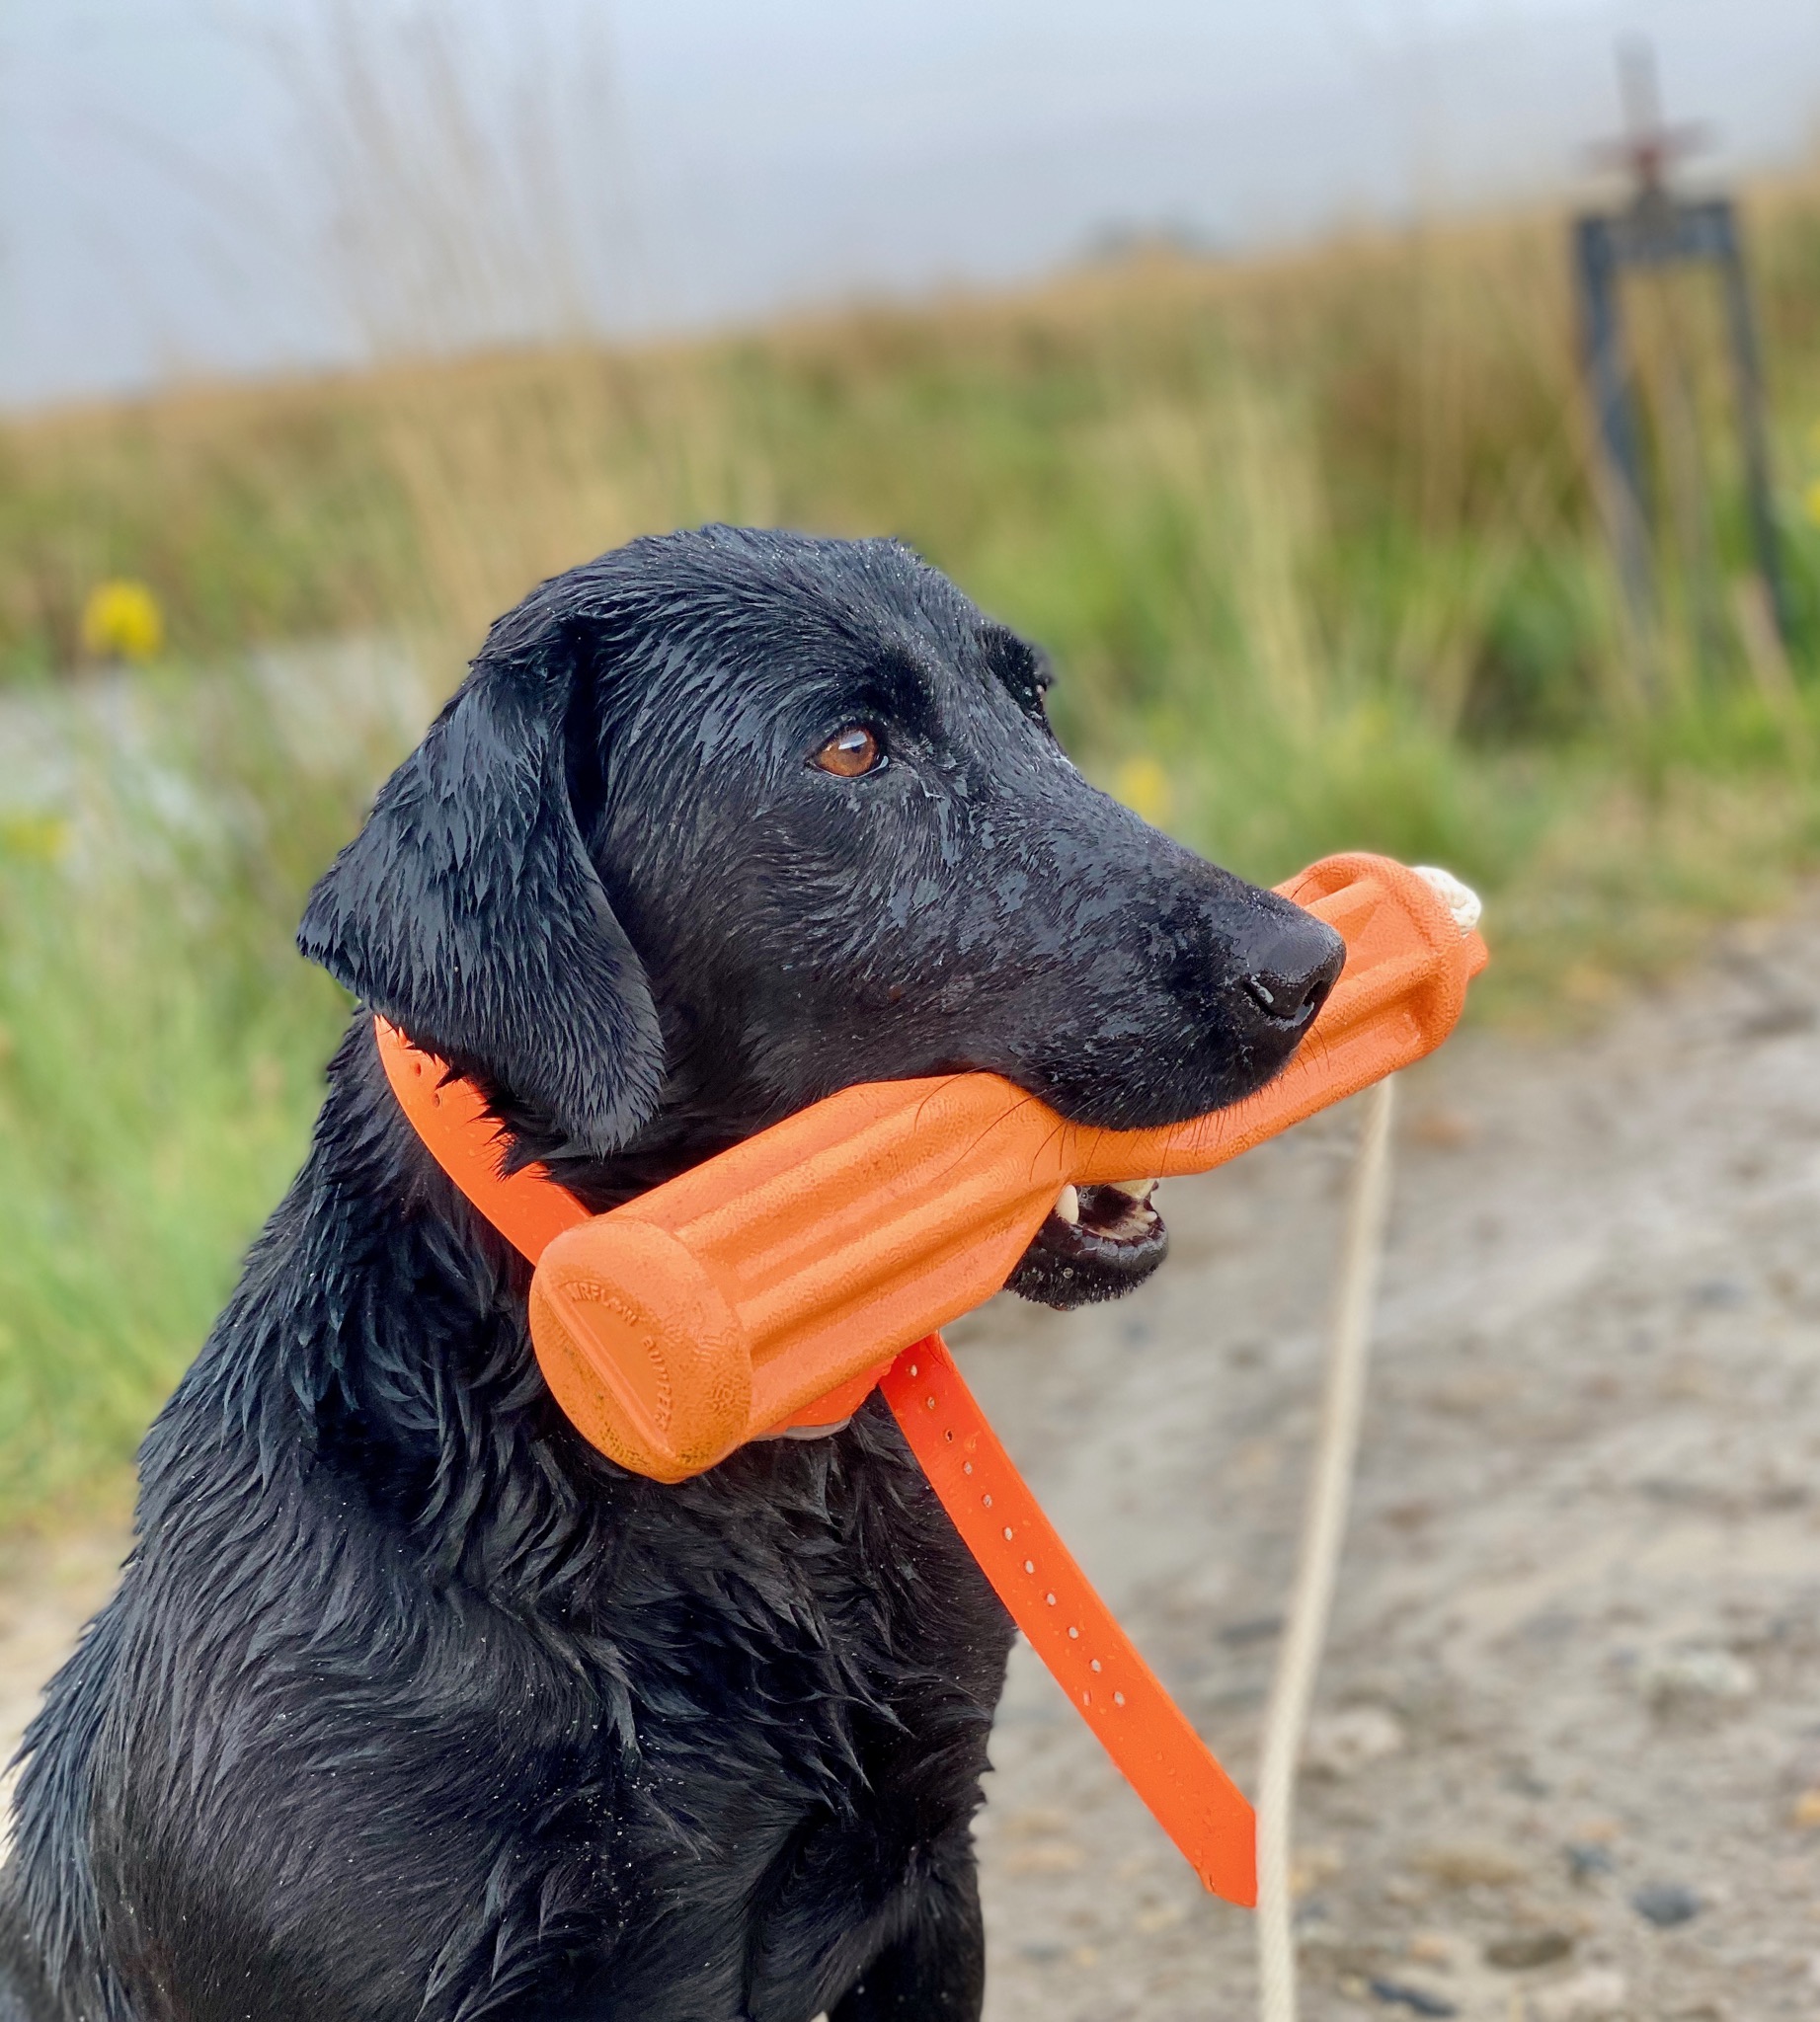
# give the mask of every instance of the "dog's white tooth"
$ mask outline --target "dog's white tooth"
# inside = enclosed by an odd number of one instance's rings
[[[1054,1211],[1060,1219],[1072,1223],[1079,1222],[1079,1196],[1075,1185],[1068,1184],[1060,1191]]]
[[[1107,1184],[1140,1205],[1146,1205],[1158,1182],[1155,1178],[1112,1181]]]

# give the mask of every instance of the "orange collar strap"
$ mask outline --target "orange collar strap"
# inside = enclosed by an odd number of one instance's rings
[[[878,1386],[955,1527],[1012,1617],[1123,1773],[1211,1892],[1247,1908],[1256,1903],[1255,1816],[1248,1803],[1137,1651],[1067,1549],[993,1433],[937,1333],[929,1335],[794,1412],[782,1424],[824,1425],[844,1419]],[[503,1175],[501,1131],[476,1089],[382,1019],[374,1019],[379,1050],[391,1087],[426,1147],[473,1206],[535,1266],[556,1239],[595,1219],[538,1164]],[[563,1377],[551,1384],[568,1409]],[[541,1339],[539,1358],[554,1375]]]

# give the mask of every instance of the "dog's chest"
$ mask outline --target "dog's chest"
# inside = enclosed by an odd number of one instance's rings
[[[909,1876],[927,1871],[932,1849],[964,1844],[1014,1630],[879,1405],[825,1451],[755,1455],[718,1484],[687,1485],[654,1499],[603,1596],[597,1630],[627,1685],[637,1752],[602,1823],[630,1890],[689,1924],[715,1903],[744,1902],[755,1920],[736,1950],[750,1962],[773,1951],[814,1954],[824,1931],[885,1915]],[[727,1939],[702,1927],[700,1958],[719,1958]],[[700,1889],[704,1867],[718,1876],[710,1899]]]
[[[811,1735],[889,1707],[899,1718],[924,1700],[990,1711],[998,1696],[1012,1633],[1009,1619],[956,1532],[881,1402],[875,1398],[844,1433],[825,1440],[749,1448],[711,1475],[673,1489],[651,1486],[595,1594],[596,1619],[638,1696],[641,1680],[675,1682],[713,1718]],[[659,1726],[673,1695],[659,1691],[651,1703]]]
[[[915,1779],[929,1797],[928,1824],[971,1813],[1013,1631],[1009,1621],[877,1399],[842,1436],[810,1444],[748,1449],[712,1476],[640,1494],[595,1590],[582,1643],[604,1704],[616,1709],[599,1741],[633,1765],[621,1793],[652,1826],[654,1849],[682,1819],[738,1865],[753,1850],[788,1839],[812,1814],[874,1826]]]

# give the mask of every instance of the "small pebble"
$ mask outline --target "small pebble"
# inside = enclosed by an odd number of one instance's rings
[[[1569,1842],[1564,1849],[1571,1878],[1577,1882],[1585,1882],[1598,1875],[1613,1873],[1615,1864],[1610,1851],[1603,1845],[1585,1842]]]
[[[1410,1865],[1443,1887],[1463,1889],[1477,1886],[1507,1886],[1523,1879],[1526,1872],[1525,1863],[1495,1845],[1468,1842],[1440,1845],[1424,1849],[1415,1855]]]
[[[1229,1646],[1237,1646],[1273,1638],[1281,1632],[1284,1626],[1284,1618],[1280,1613],[1246,1619],[1227,1625],[1217,1632],[1220,1640]]]
[[[1759,1688],[1755,1669],[1726,1649],[1701,1647],[1660,1653],[1639,1666],[1635,1680],[1644,1698],[1659,1711],[1690,1701],[1738,1702],[1752,1697]]]
[[[1343,1858],[1337,1847],[1318,1843],[1302,1850],[1292,1864],[1289,1880],[1292,1899],[1300,1902],[1322,1884],[1339,1875],[1344,1869]]]
[[[1434,1107],[1411,1119],[1405,1133],[1409,1140],[1426,1148],[1447,1151],[1459,1150],[1470,1142],[1474,1134],[1472,1121],[1459,1112]]]
[[[1431,2017],[1454,2017],[1460,2013],[1457,2005],[1444,1997],[1413,1985],[1374,1977],[1368,1983],[1370,1993],[1381,2002],[1404,2006],[1416,2014]]]
[[[1651,1884],[1640,1889],[1630,1898],[1633,1908],[1650,1923],[1660,1928],[1668,1928],[1687,1922],[1699,1914],[1702,1906],[1701,1898],[1690,1888],[1674,1884]]]
[[[1483,1957],[1488,1965],[1503,1971],[1525,1971],[1554,1963],[1566,1957],[1572,1950],[1573,1940],[1567,1933],[1557,1929],[1548,1928],[1511,1933],[1486,1944]]]
[[[1311,1722],[1304,1753],[1305,1764],[1311,1773],[1338,1779],[1349,1777],[1369,1764],[1401,1751],[1407,1743],[1402,1725],[1384,1708],[1362,1705]]]
[[[1528,2005],[1533,2022],[1603,2022],[1625,2013],[1629,1989],[1623,1974],[1610,1968],[1593,1968],[1532,1994]]]
[[[1812,1829],[1820,1827],[1820,1786],[1804,1790],[1795,1800],[1791,1808],[1790,1823],[1799,1829]]]

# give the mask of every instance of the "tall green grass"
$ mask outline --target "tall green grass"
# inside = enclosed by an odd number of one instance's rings
[[[1717,414],[1722,385],[1698,288],[1677,309],[1711,450],[1719,627],[1697,654],[1670,568],[1671,689],[1643,707],[1587,483],[1557,219],[1344,244],[1247,268],[1149,260],[1010,299],[834,319],[680,349],[527,353],[304,385],[196,392],[0,429],[0,1526],[119,1497],[133,1439],[209,1324],[248,1239],[294,1170],[343,1004],[289,950],[301,895],[494,615],[543,576],[641,531],[715,516],[906,536],[1059,661],[1058,718],[1088,770],[1234,869],[1274,881],[1329,848],[1366,846],[1451,866],[1485,891],[1497,959],[1482,1000],[1512,1015],[1556,1017],[1685,954],[1714,918],[1776,903],[1820,853],[1815,645],[1820,629],[1820,529],[1803,503],[1820,465],[1820,190],[1793,187],[1754,205],[1790,574],[1805,630],[1787,665],[1736,614],[1746,552]],[[70,701],[82,599],[110,575],[148,580],[169,613],[173,662],[119,689],[119,709]],[[427,677],[396,714],[356,707],[327,660],[275,683],[244,659],[261,641],[398,639]],[[63,724],[63,785],[16,792],[9,738],[49,720]],[[1661,370],[1659,303],[1638,301],[1645,372]]]
[[[132,1446],[226,1296],[242,1250],[296,1169],[346,1000],[291,951],[290,934],[307,884],[356,822],[367,788],[405,742],[396,725],[318,727],[312,764],[260,681],[221,671],[149,679],[140,692],[152,763],[121,766],[108,732],[80,739],[71,805],[0,822],[0,1528],[120,1509]],[[1820,790],[1785,761],[1782,727],[1745,696],[1664,733],[1652,766],[1634,774],[1592,749],[1553,757],[1459,749],[1427,727],[1366,702],[1327,716],[1317,736],[1225,720],[1218,736],[1177,744],[1178,827],[1257,877],[1275,880],[1330,848],[1366,845],[1453,866],[1489,892],[1493,1001],[1527,1015],[1599,1005],[1624,974],[1656,970],[1689,950],[1711,919],[1777,902],[1800,865],[1820,859]]]
[[[48,747],[63,763],[58,803],[0,817],[0,1523],[119,1501],[136,1439],[225,1297],[240,1253],[294,1172],[320,1091],[321,1062],[347,1008],[339,990],[296,959],[289,942],[299,892],[352,826],[387,740],[357,735],[335,766],[307,767],[262,684],[243,676],[183,677],[150,677],[123,712],[62,714]]]
[[[163,600],[177,653],[211,658],[263,641],[409,626],[463,644],[538,578],[641,531],[717,516],[906,536],[1065,660],[1079,720],[1111,738],[1198,683],[1255,681],[1306,719],[1326,680],[1406,687],[1444,731],[1494,740],[1551,739],[1601,724],[1625,699],[1622,642],[1587,467],[1561,218],[1543,216],[1349,242],[1246,267],[1155,257],[1010,298],[840,317],[689,346],[515,353],[306,383],[211,390],[0,426],[0,679],[73,664],[84,598],[102,577],[143,577]],[[1820,552],[1800,496],[1820,474],[1820,182],[1762,194],[1749,208],[1792,571],[1805,616],[1820,620]],[[1630,304],[1646,377],[1690,357],[1715,476],[1717,568],[1734,575],[1746,561],[1709,286],[1642,287]]]

